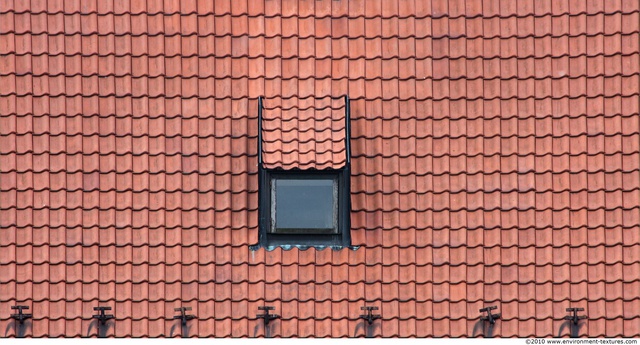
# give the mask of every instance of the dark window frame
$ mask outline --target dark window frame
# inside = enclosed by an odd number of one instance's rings
[[[269,169],[259,169],[260,188],[259,195],[259,242],[261,246],[312,246],[316,247],[321,246],[344,247],[350,246],[350,212],[351,208],[350,195],[350,170],[346,167],[341,169],[325,170],[291,170]],[[333,234],[307,233],[271,233],[272,225],[272,182],[280,178],[310,179],[315,178],[331,178],[337,180],[337,209],[336,213],[337,233]]]

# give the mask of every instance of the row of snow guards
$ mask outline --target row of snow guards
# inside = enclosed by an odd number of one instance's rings
[[[481,321],[476,326],[474,330],[473,336],[493,337],[493,326],[500,318],[500,313],[492,313],[492,310],[496,310],[498,306],[488,306],[478,310],[482,313],[486,313],[486,316],[481,317]],[[92,309],[100,313],[91,316],[98,321],[96,325],[92,323],[88,331],[87,336],[91,336],[92,329],[97,326],[97,337],[106,337],[106,333],[111,325],[108,320],[115,319],[114,314],[106,314],[105,312],[113,308],[106,306],[99,306]],[[26,337],[26,331],[30,326],[27,319],[32,318],[32,314],[23,313],[23,310],[29,310],[28,306],[21,305],[11,306],[11,310],[17,310],[17,313],[11,314],[11,318],[15,320],[14,327],[15,333],[15,337]],[[567,322],[560,327],[563,328],[569,325],[571,337],[577,337],[577,332],[580,326],[580,320],[587,319],[587,315],[578,315],[578,312],[584,311],[584,308],[567,308],[565,310],[573,315],[563,317]],[[180,336],[185,337],[189,337],[189,330],[188,321],[198,318],[197,316],[186,312],[193,310],[191,307],[180,307],[173,310],[179,314],[172,317],[175,320],[179,320],[182,328]],[[364,306],[360,308],[366,312],[358,317],[367,322],[357,327],[365,326],[365,337],[371,337],[370,331],[375,321],[383,317],[379,314],[374,314],[374,312],[380,309],[376,306]],[[269,326],[270,322],[281,317],[279,314],[272,314],[269,312],[276,309],[272,306],[260,306],[257,310],[265,312],[262,314],[257,314],[255,319],[263,319],[265,330],[265,337],[272,337]],[[177,336],[176,329],[178,328],[174,326],[171,330],[170,336]],[[482,333],[479,332],[482,327]]]

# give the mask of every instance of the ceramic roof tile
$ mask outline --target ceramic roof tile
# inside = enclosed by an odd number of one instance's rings
[[[638,2],[481,2],[441,2],[307,2],[253,1],[232,6],[229,1],[102,4],[37,2],[0,5],[0,77],[6,86],[0,93],[0,222],[0,264],[9,273],[0,279],[0,326],[14,337],[9,305],[30,305],[34,319],[27,336],[98,336],[87,320],[96,305],[112,305],[116,319],[107,336],[181,336],[183,331],[172,318],[174,306],[190,305],[198,319],[191,322],[188,336],[488,336],[487,327],[478,327],[480,306],[496,304],[503,317],[493,329],[493,336],[568,336],[562,320],[567,306],[585,307],[590,320],[579,331],[579,336],[639,336],[637,287],[640,282],[638,243],[639,107]],[[343,94],[351,97],[352,133],[352,242],[359,250],[250,250],[257,241],[257,96],[264,96],[263,157],[266,168],[319,169],[344,167],[346,160]],[[273,305],[282,317],[265,330],[253,316],[260,305]],[[378,306],[382,319],[369,330],[357,317],[363,304]]]

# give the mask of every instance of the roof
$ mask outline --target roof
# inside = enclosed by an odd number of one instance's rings
[[[340,169],[347,165],[347,149],[346,145],[347,133],[346,123],[347,119],[347,98],[339,97],[307,95],[297,95],[292,97],[263,100],[262,118],[262,144],[263,166],[268,169],[276,169],[291,170],[295,169],[310,170]]]
[[[364,304],[378,306],[381,317],[368,332],[372,336],[480,336],[486,333],[478,309],[493,304],[502,315],[491,333],[496,336],[569,336],[565,307],[583,307],[588,318],[578,335],[640,337],[640,92],[639,1],[630,1],[345,1],[191,1],[137,2],[5,1],[0,3],[0,320],[1,336],[15,336],[10,305],[28,305],[34,317],[25,334],[35,336],[95,336],[91,316],[98,305],[112,306],[115,321],[106,333],[111,336],[179,336],[174,307],[189,306],[198,318],[189,322],[188,336],[264,336],[262,321],[255,318],[259,306],[272,305],[283,318],[270,323],[270,336],[363,336],[367,331],[359,315]],[[265,120],[265,162],[273,167],[323,168],[340,166],[344,131],[328,132],[311,107],[325,107],[309,97],[345,96],[351,97],[352,204],[350,237],[357,250],[249,250],[258,241],[257,98],[265,97]],[[341,125],[338,110],[331,121]]]

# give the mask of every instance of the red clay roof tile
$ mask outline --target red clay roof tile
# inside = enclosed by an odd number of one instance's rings
[[[193,306],[190,336],[266,336],[262,323],[252,317],[260,305],[274,305],[283,318],[272,323],[268,336],[485,336],[488,328],[478,327],[480,307],[495,304],[503,316],[492,331],[497,336],[569,336],[563,325],[566,306],[585,307],[589,320],[579,336],[635,336],[639,334],[637,286],[640,282],[638,222],[638,80],[638,2],[470,2],[278,2],[166,2],[162,4],[134,1],[120,4],[56,3],[0,6],[0,77],[6,86],[0,94],[0,223],[6,234],[0,238],[0,263],[8,273],[0,278],[0,328],[10,324],[9,305],[30,305],[34,318],[29,336],[97,336],[87,319],[97,304],[112,306],[116,321],[107,336],[180,336],[183,332],[172,319],[175,306]],[[343,100],[322,97],[351,96],[352,134],[352,244],[363,247],[356,250],[249,250],[257,241],[256,122],[257,96],[264,96],[263,157],[266,168],[335,169],[346,165]],[[363,304],[379,306],[382,320],[369,331],[357,318]]]

